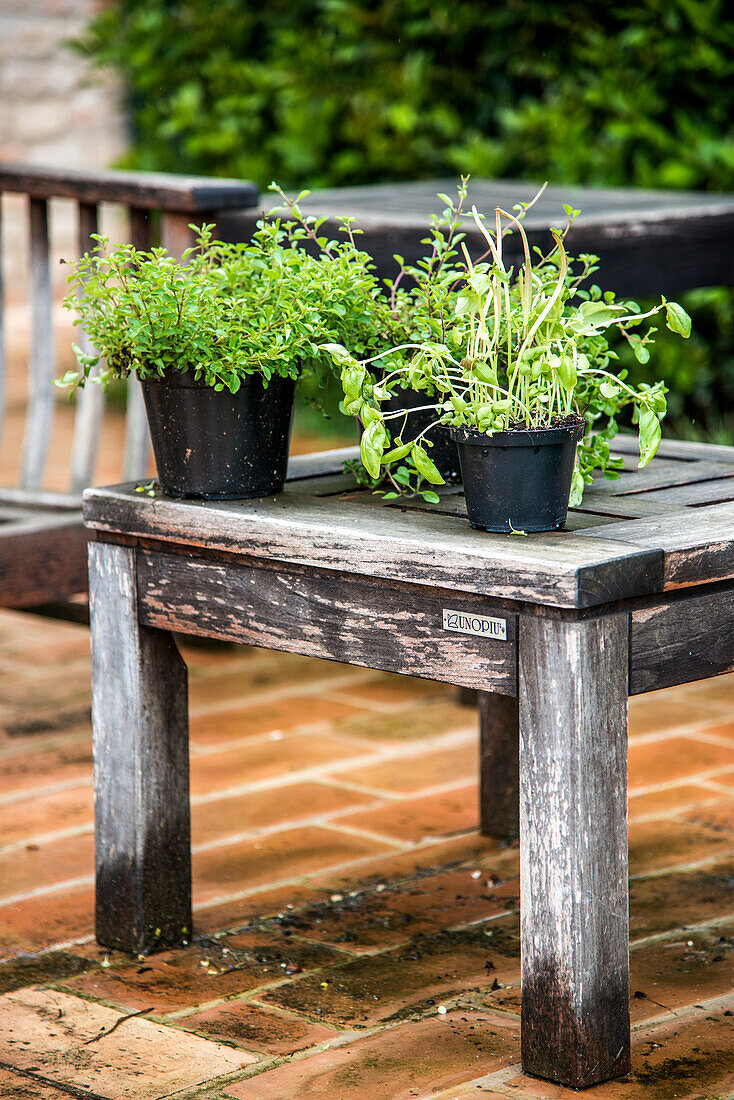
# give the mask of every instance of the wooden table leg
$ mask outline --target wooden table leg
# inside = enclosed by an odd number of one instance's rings
[[[126,547],[92,542],[89,548],[95,791],[96,882],[96,928],[99,944],[138,953],[185,943],[191,936],[191,876],[188,756],[187,670],[170,632],[143,627],[138,623],[135,551]]]
[[[480,730],[480,830],[482,835],[509,841],[517,840],[519,833],[519,727],[517,698],[481,691],[477,693]]]
[[[627,736],[628,617],[620,615],[579,622],[529,617],[522,621],[519,644],[522,996],[522,1062],[524,1071],[579,1089],[629,1072],[629,952],[628,939]]]

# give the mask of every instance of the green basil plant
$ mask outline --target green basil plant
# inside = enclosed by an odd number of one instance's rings
[[[484,255],[472,261],[461,231],[468,180],[462,179],[456,200],[440,194],[447,207],[432,223],[428,255],[412,268],[396,257],[401,273],[388,286],[392,342],[373,356],[361,357],[343,344],[332,342],[322,345],[341,372],[344,411],[357,416],[362,423],[361,456],[367,482],[387,497],[416,490],[429,500],[439,499],[425,483],[438,485],[444,481],[431,458],[425,434],[436,424],[474,429],[486,434],[524,428],[542,429],[583,417],[587,433],[579,445],[570,503],[577,504],[596,470],[615,478],[622,461],[611,456],[610,441],[618,431],[617,418],[622,409],[631,405],[639,436],[640,466],[647,465],[658,449],[666,403],[664,382],[630,386],[624,370],[613,369],[617,355],[609,343],[613,329],[626,338],[639,362],[648,362],[656,328],[649,321],[661,315],[669,329],[688,338],[691,321],[680,305],[664,300],[644,313],[634,301],[617,301],[614,293],[589,284],[599,259],[592,255],[569,257],[563,240],[579,212],[566,205],[566,228],[553,231],[550,250],[531,249],[521,220],[534,201],[513,207],[513,212],[497,209],[491,230],[474,206],[470,214],[486,243]],[[390,410],[387,403],[402,387],[425,393],[423,409],[435,411],[435,419],[415,438],[407,434],[409,412]],[[504,263],[503,240],[512,230],[520,235],[524,260],[516,269]]]

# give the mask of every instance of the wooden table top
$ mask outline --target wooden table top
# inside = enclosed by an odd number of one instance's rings
[[[734,578],[734,448],[664,441],[660,455],[644,470],[636,470],[635,439],[620,436],[616,448],[626,465],[618,481],[599,480],[587,489],[581,508],[570,510],[566,531],[523,536],[490,534],[470,529],[461,487],[443,486],[437,506],[414,500],[385,501],[356,486],[341,470],[344,459],[357,453],[352,448],[291,459],[287,489],[278,497],[249,501],[198,502],[143,495],[132,485],[87,490],[84,497],[85,522],[103,538],[130,537],[186,547],[194,553],[210,552],[292,564],[562,608],[583,608]]]
[[[572,254],[591,252],[603,258],[599,282],[623,295],[644,296],[672,293],[698,286],[734,284],[734,194],[565,186],[550,186],[524,221],[531,241],[545,248],[550,243],[549,226],[565,224],[564,202],[582,211],[567,240]],[[456,178],[316,190],[301,204],[304,212],[329,218],[324,231],[337,234],[336,215],[352,215],[365,232],[360,241],[375,259],[381,276],[395,276],[395,252],[413,262],[426,251],[421,242],[431,217],[443,209],[437,193],[456,194]],[[468,200],[489,216],[498,205],[510,210],[515,202],[531,200],[541,184],[527,181],[474,179],[470,182]],[[263,194],[256,210],[226,212],[219,220],[219,234],[227,240],[248,240],[260,214],[276,205],[273,195]],[[468,248],[475,256],[487,248],[470,217],[465,226]],[[506,240],[506,255],[513,264],[521,257],[517,235]]]

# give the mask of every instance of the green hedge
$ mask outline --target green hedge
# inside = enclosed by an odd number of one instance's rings
[[[88,29],[82,45],[98,64],[117,68],[129,89],[135,133],[128,166],[253,178],[264,186],[274,177],[288,187],[335,185],[470,172],[475,175],[528,176],[553,182],[734,190],[734,23],[725,0],[640,0],[636,4],[519,0],[487,5],[486,0],[275,0],[256,4],[241,0],[108,0]],[[698,337],[683,349],[663,340],[658,360],[678,393],[677,411],[716,423],[712,409],[730,408],[734,387],[731,293],[699,292],[688,298]]]

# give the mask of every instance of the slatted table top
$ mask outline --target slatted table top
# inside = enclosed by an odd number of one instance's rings
[[[193,552],[222,553],[416,584],[562,608],[585,608],[734,577],[734,448],[665,441],[660,454],[644,471],[636,470],[635,440],[622,436],[616,446],[626,465],[618,481],[598,481],[587,489],[581,508],[570,511],[566,530],[536,535],[495,535],[470,529],[461,488],[443,487],[437,506],[414,500],[387,502],[357,487],[340,466],[352,449],[291,460],[286,491],[277,497],[251,501],[195,502],[141,494],[131,485],[86,490],[84,501],[85,521],[90,528],[114,537],[131,537],[189,548]]]
[[[582,211],[567,240],[572,255],[590,252],[601,256],[602,266],[598,279],[619,294],[638,296],[668,295],[697,286],[734,285],[734,194],[550,185],[524,221],[532,243],[544,248],[551,242],[548,227],[565,224],[564,202]],[[457,177],[316,190],[301,205],[305,213],[328,217],[324,232],[338,233],[335,217],[349,214],[364,231],[362,246],[374,257],[382,277],[395,276],[393,254],[398,253],[411,263],[426,253],[422,242],[432,215],[439,213],[444,205],[436,193],[456,194]],[[498,205],[510,211],[514,203],[532,200],[542,181],[472,179],[469,184],[468,209],[474,202],[480,211],[490,216]],[[254,210],[224,212],[219,221],[219,232],[226,240],[249,240],[258,217],[276,205],[275,197],[265,193]],[[470,252],[478,256],[487,246],[469,216],[464,226]],[[522,258],[517,235],[506,239],[505,257],[511,264]]]

